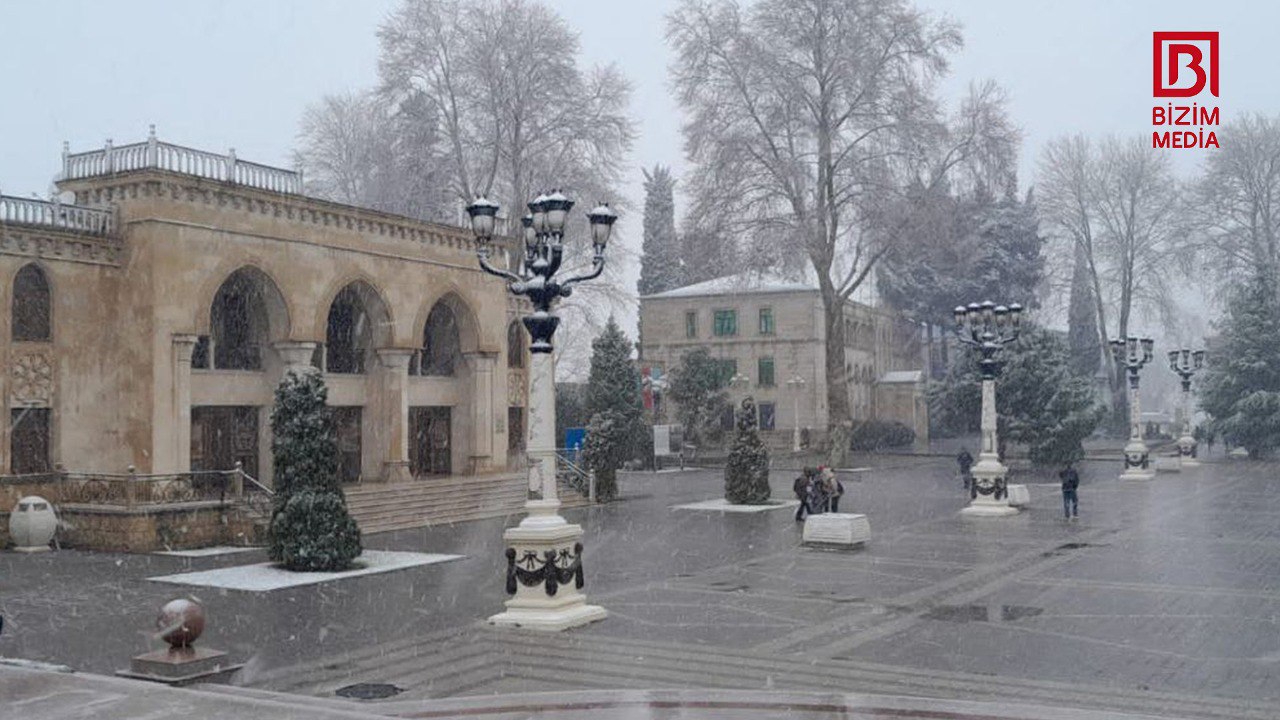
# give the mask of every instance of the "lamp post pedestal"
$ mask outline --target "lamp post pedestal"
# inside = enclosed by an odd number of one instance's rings
[[[1177,442],[1179,450],[1179,461],[1183,467],[1196,467],[1200,464],[1196,457],[1198,444],[1193,435],[1191,418],[1192,408],[1190,390],[1190,380],[1183,380],[1182,396],[1182,433]]]
[[[506,611],[488,618],[489,623],[498,626],[550,631],[560,631],[587,624],[608,617],[603,607],[587,604],[583,589],[582,541],[583,531],[580,525],[569,523],[557,513],[561,503],[557,500],[531,500],[526,505],[527,515],[519,525],[504,531],[507,565],[506,590],[514,596],[505,601]]]
[[[982,416],[981,420],[982,444],[978,460],[971,470],[972,480],[970,504],[961,510],[961,515],[981,517],[1004,517],[1018,514],[1018,509],[1010,505],[1007,490],[1007,468],[999,461],[995,396],[995,384],[993,379],[983,379],[982,384]]]
[[[1142,437],[1141,428],[1141,416],[1139,402],[1139,390],[1134,384],[1130,389],[1130,437],[1124,449],[1124,455],[1125,467],[1118,479],[1125,480],[1150,480],[1154,478],[1156,472],[1150,462],[1149,449]]]

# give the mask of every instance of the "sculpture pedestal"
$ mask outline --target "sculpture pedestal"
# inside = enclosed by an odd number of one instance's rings
[[[583,584],[582,551],[581,539],[584,533],[579,525],[568,523],[556,513],[561,504],[556,500],[538,500],[527,503],[528,514],[521,524],[504,532],[508,558],[507,591],[514,596],[505,602],[506,610],[487,619],[492,625],[547,631],[561,631],[603,619],[608,615],[602,607],[587,604],[585,595],[581,591]]]
[[[803,544],[829,547],[852,548],[869,541],[871,534],[869,523],[865,515],[846,513],[824,513],[808,516],[804,523],[802,539]]]
[[[119,670],[116,675],[174,685],[182,685],[198,682],[215,682],[227,679],[243,665],[230,663],[226,652],[188,646],[176,648],[168,648],[147,653],[132,658],[129,670]]]

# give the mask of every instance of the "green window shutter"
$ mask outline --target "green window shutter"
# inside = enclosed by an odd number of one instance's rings
[[[759,311],[759,334],[764,335],[773,335],[775,331],[774,317],[771,308],[761,308]]]
[[[773,387],[775,384],[774,371],[774,361],[772,357],[758,358],[758,385],[762,387]]]

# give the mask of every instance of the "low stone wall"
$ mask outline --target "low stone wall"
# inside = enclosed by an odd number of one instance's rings
[[[65,505],[58,508],[60,521],[59,542],[66,547],[125,552],[148,552],[161,549],[187,549],[222,544],[226,535],[225,506],[221,503],[185,503],[169,506],[150,506],[130,508],[89,505]]]

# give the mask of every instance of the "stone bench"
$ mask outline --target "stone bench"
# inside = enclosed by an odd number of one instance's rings
[[[1179,456],[1154,456],[1154,469],[1159,472],[1181,472],[1181,462]]]
[[[871,534],[870,525],[865,515],[848,513],[824,513],[806,517],[803,532],[803,544],[820,546],[853,548],[868,541]]]
[[[1028,487],[1024,484],[1009,484],[1007,487],[1009,506],[1020,508],[1029,505],[1031,500]]]

